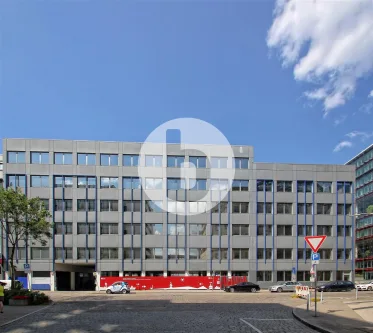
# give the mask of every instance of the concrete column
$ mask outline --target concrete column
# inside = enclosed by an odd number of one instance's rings
[[[96,274],[96,291],[100,291],[100,272],[95,272]]]
[[[164,277],[167,277],[167,271],[164,271],[163,274]]]
[[[32,273],[27,273],[27,277],[28,289],[31,290],[32,290]]]
[[[124,273],[123,272],[119,272],[119,277],[123,277],[124,275]]]
[[[146,272],[141,272],[141,275],[142,277],[146,276]]]
[[[211,272],[209,271],[207,271],[207,276],[211,276]]]
[[[189,272],[187,271],[185,271],[185,276],[189,276]]]
[[[232,272],[230,271],[228,271],[228,275],[226,276],[231,277],[232,277]]]
[[[75,290],[75,272],[70,272],[70,280],[71,290]]]
[[[5,271],[5,280],[9,280],[9,275],[10,277],[9,272],[9,271]]]
[[[55,272],[51,271],[53,272],[50,272],[50,281],[51,291],[55,291],[56,287],[55,289]]]

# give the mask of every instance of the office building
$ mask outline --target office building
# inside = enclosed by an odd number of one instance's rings
[[[198,275],[247,276],[249,281],[256,282],[265,287],[277,282],[291,280],[294,269],[297,281],[309,281],[311,252],[304,239],[305,235],[328,235],[320,251],[321,259],[317,272],[319,281],[339,279],[354,280],[354,219],[353,184],[355,177],[355,165],[314,165],[263,163],[255,162],[253,146],[233,146],[235,172],[233,184],[229,191],[226,178],[231,165],[225,156],[221,156],[221,147],[210,145],[189,151],[176,144],[152,144],[146,155],[139,156],[142,143],[17,139],[3,139],[5,186],[21,187],[28,197],[40,197],[53,215],[54,234],[47,247],[20,244],[18,250],[18,268],[27,262],[31,264],[34,287],[57,289],[93,289],[93,276],[157,276]],[[195,177],[182,178],[183,163],[195,168]],[[139,180],[138,164],[145,169]],[[211,202],[216,203],[211,210],[206,209]],[[213,170],[214,178],[209,177]]]

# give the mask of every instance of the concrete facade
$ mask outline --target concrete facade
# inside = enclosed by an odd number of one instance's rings
[[[238,189],[229,191],[223,199],[219,190],[211,192],[211,201],[221,201],[226,202],[220,210],[203,212],[197,215],[185,216],[171,213],[150,211],[145,190],[138,188],[123,188],[129,181],[129,177],[138,178],[137,166],[123,166],[124,155],[139,155],[142,143],[17,139],[3,139],[5,186],[22,186],[27,196],[47,199],[54,222],[69,229],[65,235],[59,232],[49,241],[48,258],[32,249],[35,245],[27,248],[19,261],[21,268],[26,261],[31,263],[33,272],[51,272],[52,280],[56,271],[95,272],[102,275],[169,275],[178,274],[207,275],[217,273],[225,275],[247,275],[250,281],[266,285],[290,279],[292,268],[296,269],[298,281],[307,281],[311,264],[302,232],[308,228],[308,234],[329,233],[322,249],[326,250],[318,268],[320,280],[353,279],[354,263],[354,244],[353,190],[355,175],[355,166],[343,165],[309,165],[262,163],[254,162],[253,146],[233,146],[235,158],[248,162],[248,168],[236,169],[234,179],[243,181]],[[149,166],[147,170],[148,177],[161,179],[162,189],[151,190],[162,200],[162,190],[166,190],[168,178],[180,179],[180,168],[167,166],[167,157],[180,156],[187,162],[193,157],[205,155],[197,151],[184,151],[180,145],[154,144],[152,151],[153,156],[161,156],[162,166]],[[198,201],[207,191],[203,190],[167,190],[167,196],[188,206],[188,202]],[[206,180],[209,187],[209,168],[196,168],[196,178]],[[100,165],[101,159],[107,160],[107,153],[118,157],[118,165]],[[219,156],[219,146],[208,146],[207,160]],[[91,154],[85,159],[94,165],[78,165],[78,154]],[[78,199],[91,205],[90,210],[78,210]],[[123,201],[134,206],[138,203],[140,208],[125,212]],[[89,177],[95,187],[83,187],[84,180],[80,177]],[[72,210],[61,211],[58,200],[65,200],[65,208],[72,205]],[[190,228],[201,228],[203,235],[194,235]],[[78,232],[82,222],[86,227],[87,233]],[[263,206],[267,206],[268,214],[260,212]],[[302,203],[310,203],[303,213]],[[223,167],[220,178],[224,179],[225,171]],[[200,258],[194,259],[196,248]],[[31,176],[46,176],[42,180]],[[112,211],[105,211],[107,203]],[[168,206],[167,200],[163,200],[164,207]],[[36,153],[48,153],[38,157]],[[248,213],[244,210],[248,202]]]

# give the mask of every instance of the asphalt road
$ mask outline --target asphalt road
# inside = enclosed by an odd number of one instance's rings
[[[201,292],[197,291],[189,292],[157,291],[159,292],[139,292],[127,295],[107,295],[103,293],[62,293],[54,293],[52,296],[56,303],[48,308],[1,328],[3,333],[49,333],[53,332],[73,333],[104,332],[113,333],[138,332],[147,333],[170,332],[174,333],[185,332],[236,332],[259,333],[306,333],[315,332],[294,319],[292,315],[292,307],[302,304],[303,300],[292,299],[290,294],[272,294],[265,292],[253,294],[247,293]]]

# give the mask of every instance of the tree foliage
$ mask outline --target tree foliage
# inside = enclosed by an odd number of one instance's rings
[[[11,270],[12,288],[14,288],[15,270],[14,260],[15,258],[15,251],[17,247],[24,246],[26,242],[31,241],[32,244],[38,243],[44,246],[48,243],[48,239],[52,237],[51,231],[52,225],[48,220],[51,216],[48,210],[46,210],[42,202],[39,198],[27,198],[20,189],[15,190],[11,188],[6,189],[0,188],[0,219],[4,237],[7,238],[10,250],[8,260]]]
[[[366,213],[371,214],[373,213],[373,205],[369,205],[366,210]]]

